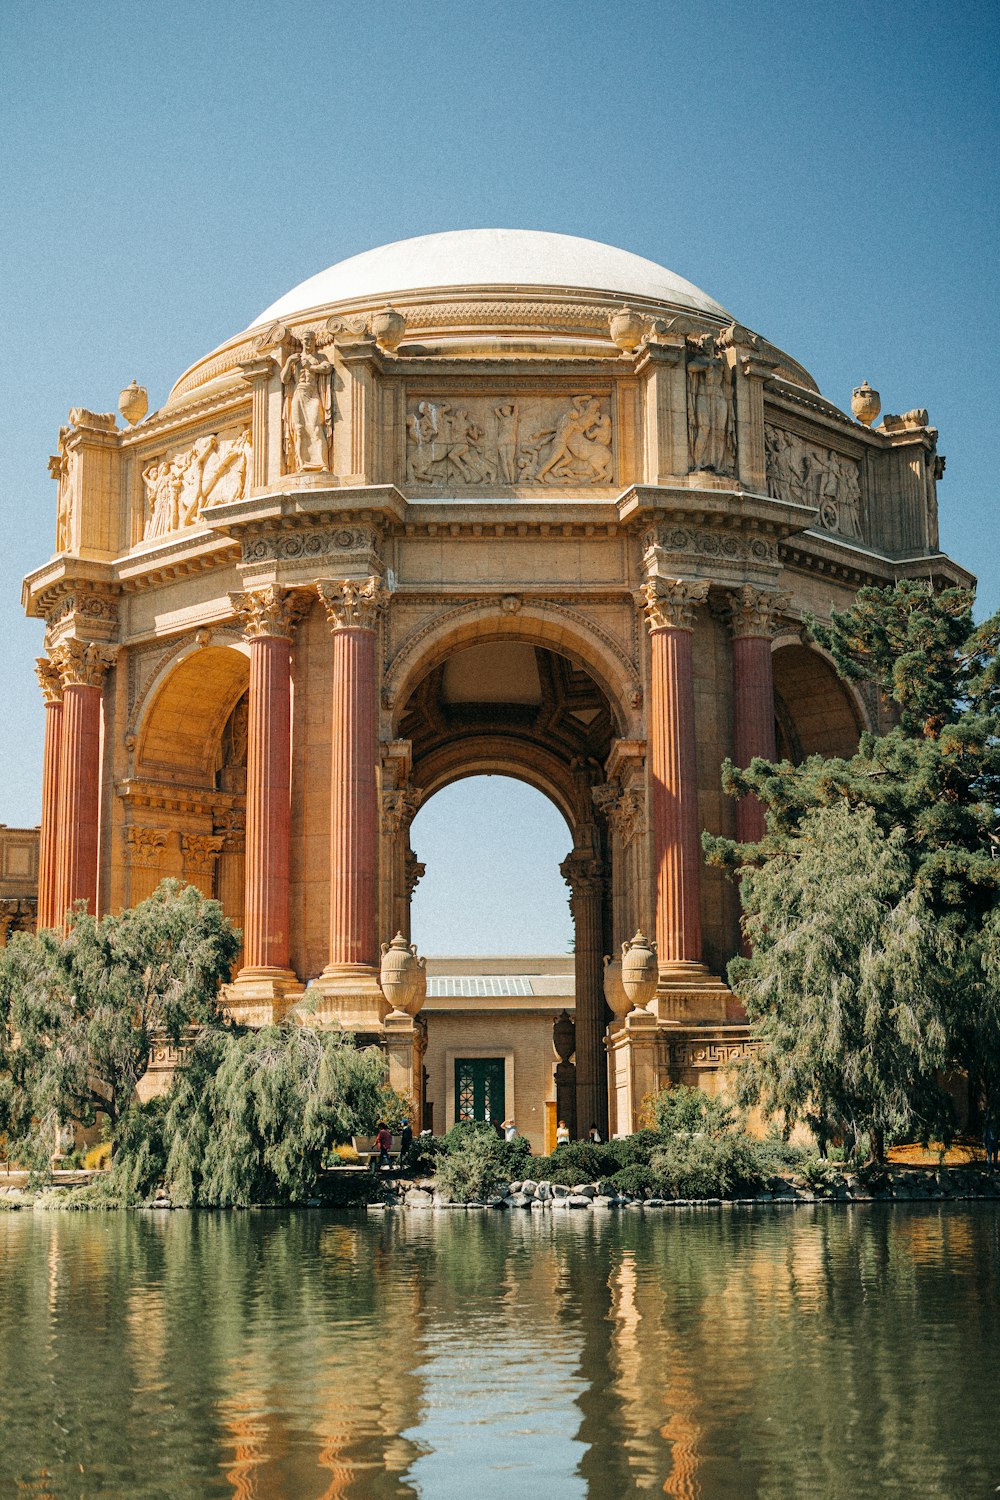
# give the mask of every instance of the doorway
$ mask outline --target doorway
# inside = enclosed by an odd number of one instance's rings
[[[506,1118],[505,1099],[505,1058],[480,1058],[455,1059],[455,1098],[456,1122],[477,1121],[499,1124]]]

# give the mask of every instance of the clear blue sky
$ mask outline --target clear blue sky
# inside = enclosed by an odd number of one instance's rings
[[[71,404],[107,411],[134,374],[159,405],[177,374],[301,279],[346,256],[387,241],[441,229],[483,226],[535,227],[606,240],[671,266],[800,359],[841,406],[864,377],[880,390],[885,411],[927,406],[949,463],[940,494],[944,546],[980,574],[982,612],[1000,606],[1000,562],[990,470],[999,416],[994,362],[998,331],[997,72],[1000,7],[990,4],[589,3],[360,0],[295,7],[278,3],[41,3],[0,7],[2,247],[0,270],[6,378],[0,412],[0,495],[6,544],[0,556],[2,822],[32,824],[40,814],[41,705],[32,670],[42,630],[19,614],[19,577],[51,553],[55,494],[45,464]],[[538,903],[520,887],[498,839],[494,854],[510,892],[510,930],[524,930]],[[555,924],[547,947],[566,946]]]

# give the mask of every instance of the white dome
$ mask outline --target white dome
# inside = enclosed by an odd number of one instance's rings
[[[249,327],[293,318],[316,308],[389,294],[441,288],[500,286],[581,289],[631,295],[727,319],[731,317],[722,306],[691,283],[652,261],[609,245],[574,236],[530,230],[476,229],[429,234],[388,244],[348,258],[302,282],[263,311]]]

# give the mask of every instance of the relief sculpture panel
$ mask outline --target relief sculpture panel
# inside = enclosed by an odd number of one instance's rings
[[[225,435],[211,434],[200,438],[189,448],[154,461],[143,470],[146,506],[143,539],[148,540],[168,535],[195,523],[205,508],[243,498],[247,488],[251,457],[250,432]]]
[[[406,475],[412,483],[437,487],[611,485],[615,482],[613,431],[608,399],[589,394],[567,396],[532,396],[497,401],[496,397],[413,397],[408,401],[406,422],[407,444]]]
[[[819,510],[819,524],[824,529],[850,539],[861,539],[861,486],[858,462],[838,452],[810,443],[783,429],[767,424],[765,430],[768,493],[775,498],[814,507]]]

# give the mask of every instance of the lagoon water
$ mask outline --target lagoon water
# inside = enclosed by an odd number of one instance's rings
[[[988,1497],[1000,1483],[1000,1212],[991,1204],[682,1209],[643,1214],[450,1212],[344,1216],[320,1211],[230,1213],[0,1213],[0,1494],[48,1500],[338,1500],[420,1496],[432,1500],[562,1500],[660,1494],[706,1500]]]

